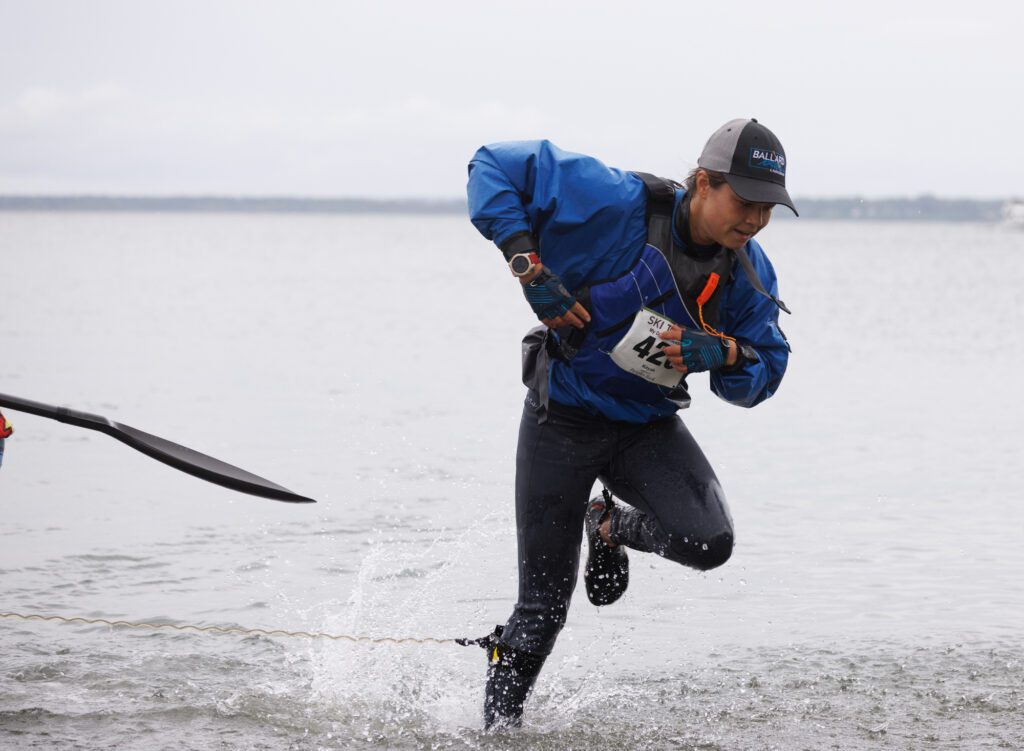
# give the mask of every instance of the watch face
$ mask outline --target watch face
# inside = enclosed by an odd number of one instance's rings
[[[513,273],[517,275],[523,275],[529,270],[532,265],[532,262],[526,254],[518,254],[512,258],[509,264]]]

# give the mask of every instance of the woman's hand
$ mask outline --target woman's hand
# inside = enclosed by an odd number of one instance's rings
[[[591,319],[590,315],[583,306],[565,287],[558,276],[539,263],[536,268],[520,279],[526,299],[540,320],[551,329],[569,326],[582,329]]]
[[[556,329],[567,326],[572,326],[581,330],[591,319],[590,315],[581,303],[577,301],[569,311],[567,311],[562,315],[554,318],[542,319],[542,322],[551,329]]]
[[[675,324],[658,336],[663,339],[672,340],[672,344],[664,349],[666,357],[674,369],[682,373],[697,372],[731,366],[736,362],[737,350],[734,344],[723,350],[723,340],[701,332],[686,329]]]

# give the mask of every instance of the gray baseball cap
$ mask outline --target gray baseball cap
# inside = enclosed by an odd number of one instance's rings
[[[698,166],[710,170],[723,173],[727,182],[737,195],[747,201],[785,205],[798,215],[794,205],[785,187],[786,159],[781,143],[773,133],[755,119],[735,119],[722,126],[709,138],[698,161]]]

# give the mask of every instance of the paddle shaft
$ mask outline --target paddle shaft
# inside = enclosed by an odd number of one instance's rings
[[[64,407],[59,407],[0,393],[0,406],[107,434],[136,450],[177,469],[202,479],[240,492],[281,501],[301,503],[313,503],[313,499],[299,495],[270,481],[189,448],[125,425],[113,422],[105,417]]]
[[[57,407],[26,399],[5,394],[0,394],[0,407],[6,407],[10,409],[60,421],[80,427],[110,433],[111,423],[107,418],[101,416],[75,410],[65,407]]]

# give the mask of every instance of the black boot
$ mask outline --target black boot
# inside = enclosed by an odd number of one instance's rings
[[[500,642],[503,626],[499,626],[481,645],[488,651],[488,662],[484,709],[485,730],[521,726],[524,703],[547,657],[518,650]]]
[[[600,536],[599,527],[606,514],[610,517],[615,507],[611,493],[605,488],[600,496],[589,501],[585,517],[586,533],[589,550],[584,573],[584,579],[587,595],[592,604],[599,606],[611,604],[620,598],[627,588],[629,580],[629,563],[625,548],[620,545],[614,548],[609,547]]]

